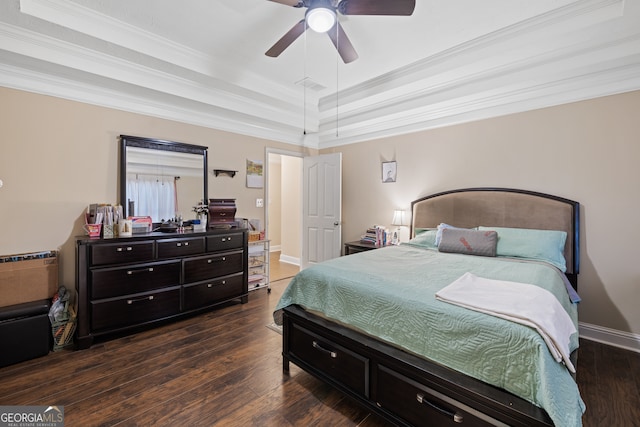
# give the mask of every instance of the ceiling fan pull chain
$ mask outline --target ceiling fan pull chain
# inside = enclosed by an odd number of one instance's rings
[[[340,89],[339,84],[339,55],[340,37],[338,29],[338,24],[336,20],[335,30],[336,32],[336,37],[338,49],[336,49],[336,57],[335,55],[336,61],[336,126],[335,135],[337,139],[339,135],[339,93]]]

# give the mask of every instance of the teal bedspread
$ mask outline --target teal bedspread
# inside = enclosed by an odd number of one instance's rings
[[[534,329],[499,318],[436,300],[435,293],[468,271],[485,278],[519,282],[537,285],[553,293],[568,313],[577,328],[577,305],[570,302],[560,270],[545,263],[444,253],[409,245],[400,245],[338,258],[307,268],[294,277],[283,294],[274,313],[276,323],[282,324],[282,308],[296,304],[397,346],[475,378],[504,389],[545,409],[557,426],[582,426],[581,418],[585,408],[576,383],[565,366],[555,361],[543,339]],[[578,347],[578,333],[571,336],[570,351]]]

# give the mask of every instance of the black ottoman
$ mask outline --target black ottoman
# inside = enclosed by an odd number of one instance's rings
[[[2,348],[0,352],[0,367],[2,367],[48,354],[51,347],[51,326],[48,316],[50,305],[49,300],[43,300],[4,307],[0,307],[0,341]]]

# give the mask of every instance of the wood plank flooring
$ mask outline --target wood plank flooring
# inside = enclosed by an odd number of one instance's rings
[[[251,292],[247,305],[234,304],[212,312],[133,335],[96,344],[88,350],[52,352],[47,356],[0,369],[0,405],[64,405],[66,426],[305,426],[389,426],[386,422],[362,409],[350,400],[293,365],[289,375],[282,374],[281,336],[265,326],[272,321],[272,311],[288,280],[272,282],[272,293],[262,289]],[[578,372],[579,387],[587,406],[584,427],[619,426],[638,426],[640,422],[640,354],[582,340]]]

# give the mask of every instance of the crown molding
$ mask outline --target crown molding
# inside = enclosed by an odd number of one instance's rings
[[[21,12],[43,20],[121,47],[180,67],[207,76],[215,78],[211,71],[220,69],[223,64],[215,60],[211,55],[137,27],[71,1],[65,0],[20,0],[20,8]],[[259,74],[246,69],[242,73],[246,75],[245,82],[251,82],[251,87],[261,90],[273,86],[273,82],[266,80]],[[277,89],[279,99],[285,98],[292,102],[296,102],[299,98],[299,92],[294,88],[280,85]]]
[[[295,145],[306,145],[301,127],[284,125],[280,122],[254,117],[231,111],[224,111],[214,108],[205,108],[201,105],[187,106],[161,100],[153,100],[150,96],[138,95],[122,90],[113,90],[92,84],[17,67],[0,63],[0,86],[51,96],[103,107],[166,119],[180,122],[263,139],[279,141]]]
[[[0,84],[9,87],[275,141],[320,149],[435,128],[640,89],[640,28],[635,28],[639,9],[620,0],[581,0],[459,45],[330,96],[301,100],[300,90],[282,89],[272,84],[256,91],[205,74],[211,58],[199,52],[140,30],[69,1],[55,0],[19,0],[24,12],[63,27],[48,28],[47,34],[0,21],[0,56],[8,60],[0,69]],[[114,44],[108,49],[85,38],[70,34],[70,29]],[[159,62],[182,62],[179,66]]]

